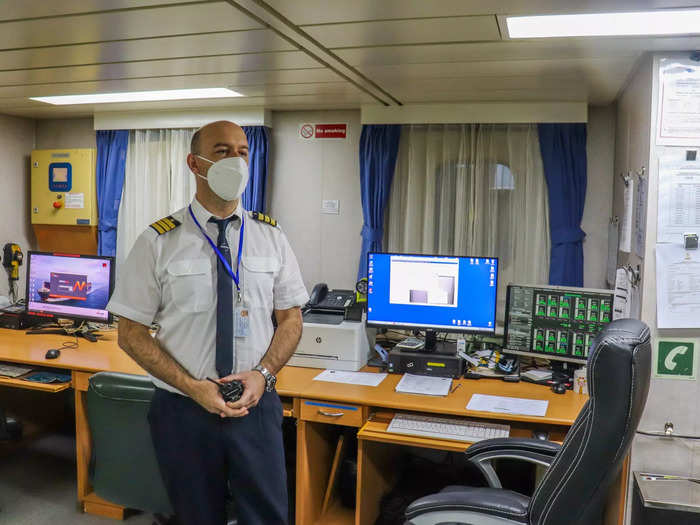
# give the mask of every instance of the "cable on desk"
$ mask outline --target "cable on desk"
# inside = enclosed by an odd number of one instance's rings
[[[60,348],[63,349],[74,349],[79,347],[78,341],[76,336],[75,341],[64,341],[61,346]]]

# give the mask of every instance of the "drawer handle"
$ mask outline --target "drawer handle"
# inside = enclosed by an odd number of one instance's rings
[[[321,415],[329,417],[342,417],[344,414],[344,412],[330,412],[323,410],[319,409],[318,412]]]

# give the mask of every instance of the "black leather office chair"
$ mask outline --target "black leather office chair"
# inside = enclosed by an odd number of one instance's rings
[[[406,510],[407,525],[591,525],[601,523],[607,491],[616,478],[629,449],[647,399],[651,364],[651,353],[648,327],[640,321],[624,319],[613,322],[596,337],[588,361],[587,377],[590,397],[560,447],[553,443],[532,439],[498,439],[479,442],[467,449],[467,455],[486,475],[491,488],[448,487],[439,493],[415,500]],[[502,488],[489,462],[502,457],[513,458],[550,465],[531,498]]]
[[[101,372],[90,377],[87,395],[87,416],[93,443],[93,455],[91,465],[91,477],[95,493],[104,499],[123,506],[156,514],[172,514],[172,508],[162,480],[152,444],[147,416],[154,390],[153,385],[149,377],[117,373]]]

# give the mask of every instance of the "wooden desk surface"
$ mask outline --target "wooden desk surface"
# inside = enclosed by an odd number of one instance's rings
[[[316,381],[312,378],[319,374],[321,370],[292,367],[286,367],[280,375],[281,394],[289,381],[298,393],[285,395],[299,395],[307,398],[358,404],[365,406],[476,417],[487,419],[495,419],[571,426],[589,397],[568,391],[564,394],[555,394],[547,387],[524,382],[510,383],[495,379],[463,379],[455,381],[454,385],[461,384],[457,390],[445,397],[438,397],[400,393],[394,390],[402,375],[391,374],[377,387],[369,387]],[[474,393],[541,400],[547,400],[549,403],[545,417],[499,414],[495,413],[466,410],[466,405]]]
[[[553,393],[549,388],[529,383],[507,383],[499,380],[487,379],[474,380],[462,379],[457,382],[461,385],[456,391],[445,398],[397,393],[394,388],[402,376],[392,373],[377,387],[369,387],[317,381],[312,379],[321,372],[317,369],[286,366],[278,376],[277,389],[280,395],[350,403],[373,407],[478,417],[488,419],[507,419],[512,421],[535,422],[570,426],[589,397],[568,391],[563,395]],[[106,333],[95,344],[78,337],[78,348],[61,349],[61,357],[51,360],[45,360],[45,352],[51,348],[60,348],[62,343],[76,338],[59,335],[27,335],[22,331],[0,329],[0,361],[21,363],[89,372],[109,371],[145,375],[145,371],[116,345],[116,331]],[[466,406],[473,393],[487,394],[550,401],[544,418],[528,416],[507,415],[484,412],[467,411]]]
[[[109,371],[144,375],[145,371],[137,364],[122,350],[118,346],[116,340],[116,331],[105,332],[97,342],[93,343],[81,338],[77,338],[78,348],[61,348],[62,343],[76,341],[76,338],[62,335],[28,335],[23,331],[0,329],[0,361],[11,362],[90,372]],[[57,347],[61,352],[58,358],[49,360],[45,358],[46,350]]]

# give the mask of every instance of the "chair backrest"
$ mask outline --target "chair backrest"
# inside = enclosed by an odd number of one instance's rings
[[[600,519],[608,490],[616,478],[630,447],[647,399],[651,367],[650,330],[642,321],[625,319],[612,322],[594,340],[588,361],[587,378],[590,397],[566,437],[561,449],[530,500],[530,525],[568,525],[594,523]]]
[[[87,398],[87,415],[93,442],[92,481],[96,495],[109,501],[126,507],[154,513],[172,514],[172,508],[163,484],[152,443],[147,416],[154,388],[149,377],[116,373],[102,372],[90,377]]]

